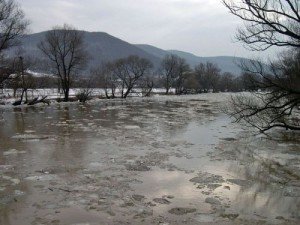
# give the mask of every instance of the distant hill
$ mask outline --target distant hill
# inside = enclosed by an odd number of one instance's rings
[[[167,55],[170,54],[174,54],[185,59],[188,63],[193,68],[200,63],[212,62],[213,63],[217,64],[222,71],[223,72],[230,72],[237,75],[241,73],[241,70],[238,65],[241,60],[244,61],[249,59],[238,57],[227,56],[205,57],[200,57],[190,53],[176,50],[165,50],[149,45],[138,44],[136,46],[149,53],[157,57],[162,58]]]
[[[240,74],[240,70],[236,63],[236,62],[243,58],[237,58],[228,56],[210,57],[202,57],[196,56],[190,53],[174,50],[165,50],[149,45],[134,45],[122,40],[103,32],[92,32],[80,31],[84,33],[84,39],[86,47],[90,57],[88,68],[92,68],[97,67],[100,63],[109,61],[129,56],[130,55],[137,55],[141,57],[149,59],[154,64],[155,68],[158,68],[163,57],[168,54],[175,54],[186,59],[187,62],[193,67],[200,62],[207,62],[209,61],[217,64],[223,72],[231,72],[236,74]],[[43,39],[46,32],[42,32],[23,36],[21,40],[22,46],[26,54],[40,59],[44,57],[41,51],[36,47]],[[8,54],[13,55],[17,51],[17,47],[9,50]]]
[[[157,68],[160,63],[160,59],[137,47],[120,39],[114,37],[106,33],[102,32],[90,32],[80,31],[84,33],[84,40],[87,52],[89,53],[89,58],[88,68],[92,68],[96,67],[102,63],[125,57],[132,55],[137,55],[141,57],[149,59]],[[32,56],[38,58],[44,58],[43,53],[38,49],[38,45],[44,38],[46,32],[42,32],[23,36],[21,40],[21,45],[26,55]],[[18,46],[9,50],[8,54],[13,55],[18,50]]]

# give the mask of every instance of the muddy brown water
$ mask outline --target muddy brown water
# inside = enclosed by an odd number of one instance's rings
[[[48,106],[12,108],[0,108],[0,225],[32,225],[48,224],[71,225],[122,224],[300,224],[300,161],[299,134],[275,131],[268,136],[260,135],[248,128],[233,123],[220,110],[226,102],[226,97],[216,94],[208,95],[176,97],[156,97],[148,99],[108,100],[95,101],[84,105],[76,103],[64,104],[55,104]]]

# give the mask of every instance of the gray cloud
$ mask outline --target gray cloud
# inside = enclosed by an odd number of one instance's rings
[[[240,43],[234,43],[234,34],[238,26],[243,24],[239,20],[228,13],[226,8],[222,4],[220,0],[109,0],[22,0],[18,0],[26,15],[30,19],[31,23],[30,29],[34,32],[38,32],[50,29],[55,25],[70,24],[79,29],[90,31],[103,31],[122,39],[131,43],[150,44],[165,49],[175,49],[190,52],[200,56],[230,55],[233,56],[256,56],[260,54],[252,53],[244,49]],[[263,54],[273,53],[271,51]]]

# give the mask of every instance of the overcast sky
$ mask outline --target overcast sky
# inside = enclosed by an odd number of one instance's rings
[[[222,55],[251,57],[252,56],[258,56],[263,54],[251,52],[243,48],[241,43],[236,43],[234,37],[236,28],[243,24],[239,19],[228,13],[228,10],[222,5],[221,0],[17,0],[25,12],[27,17],[31,22],[30,29],[32,33],[48,30],[57,25],[61,25],[65,23],[72,25],[81,30],[94,31],[103,31],[130,43],[139,44],[149,44],[164,49],[175,49],[190,52],[200,56],[217,56]]]

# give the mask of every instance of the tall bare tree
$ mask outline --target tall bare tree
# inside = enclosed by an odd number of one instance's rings
[[[172,55],[166,55],[163,59],[161,63],[160,72],[162,76],[163,83],[166,90],[166,93],[164,94],[169,94],[169,92],[171,88],[174,83],[174,79],[177,67],[177,61],[178,57],[176,55],[170,54]]]
[[[190,72],[190,67],[189,65],[184,58],[177,57],[176,69],[175,71],[174,78],[175,94],[180,95],[183,93],[184,89],[184,83],[188,75],[189,70]]]
[[[242,0],[238,1],[232,0],[222,0],[225,6],[229,9],[231,13],[244,21],[245,26],[238,29],[236,38],[246,44],[246,46],[253,50],[265,50],[273,46],[300,47],[300,5],[299,0]]]
[[[172,55],[166,55],[161,62],[160,71],[165,89],[166,89],[166,94],[169,94],[170,89],[173,87],[175,88],[175,94],[181,95],[183,91],[183,87],[186,77],[187,74],[190,70],[189,64],[187,63],[185,59],[180,57],[176,55],[170,54]]]
[[[30,89],[34,89],[35,87],[35,82],[32,75],[26,72],[34,62],[29,58],[21,56],[19,56],[17,60],[18,62],[16,68],[16,75],[17,75],[15,80],[19,83],[19,87],[17,87],[22,89],[21,99],[20,100],[20,104],[22,103],[24,95],[25,93],[25,103],[29,102],[28,101],[28,90]]]
[[[264,92],[254,92],[252,96],[238,96],[232,99],[232,110],[231,115],[238,121],[244,121],[253,126],[257,127],[260,131],[264,132],[275,127],[281,127],[293,130],[300,130],[299,106],[300,106],[300,26],[300,0],[242,0],[237,3],[234,1],[222,0],[230,12],[245,21],[245,27],[238,30],[237,38],[248,46],[252,50],[262,51],[274,46],[289,48],[290,50],[284,53],[276,60],[272,62],[267,66],[260,62],[255,60],[248,64],[242,66],[246,73],[252,74],[251,81]],[[259,76],[259,80],[254,78]]]
[[[4,50],[18,44],[17,38],[21,35],[23,35],[29,23],[29,21],[25,19],[25,15],[24,13],[17,3],[16,4],[14,0],[0,0],[0,54]]]
[[[153,74],[152,76],[148,75],[149,76],[145,76],[139,83],[141,89],[142,87],[142,95],[145,97],[150,97],[151,95],[152,90],[153,90],[154,85]]]
[[[118,79],[121,83],[121,97],[124,98],[128,97],[128,96],[139,83],[139,81],[148,74],[153,66],[153,64],[148,60],[144,58],[141,58],[138,56],[133,55],[126,58],[119,59],[112,63],[110,66],[112,72]]]
[[[234,75],[232,73],[226,72],[222,74],[219,80],[218,88],[221,92],[225,92],[232,91],[233,89],[234,79]]]
[[[9,67],[4,59],[3,51],[18,44],[18,37],[24,34],[29,23],[29,21],[25,19],[25,14],[17,3],[13,0],[0,0],[0,87],[4,81],[8,79],[10,75],[13,71]]]
[[[75,75],[86,65],[87,58],[87,53],[85,50],[83,33],[68,25],[64,25],[62,26],[58,26],[47,32],[44,39],[38,46],[39,48],[51,62],[53,68],[60,81],[61,86],[64,93],[64,101],[68,101],[70,88]]]
[[[116,96],[116,90],[118,86],[118,79],[113,72],[113,64],[111,63],[105,63],[107,64],[102,64],[102,65],[92,70],[92,75],[95,77],[97,77],[96,82],[97,87],[100,87],[104,89],[106,98],[108,99],[115,98]]]
[[[217,65],[210,62],[205,63],[207,64],[201,63],[200,63],[195,67],[195,71],[196,77],[199,83],[200,88],[200,92],[207,92],[211,89],[214,91],[212,92],[216,92],[218,87],[218,82],[220,78],[220,70],[218,66]]]
[[[266,70],[260,62],[254,61],[252,63],[252,67],[248,66],[248,73],[251,72],[255,75],[259,74],[259,79],[251,76],[251,85],[259,88],[263,90],[262,92],[253,92],[251,96],[245,96],[241,95],[233,98],[231,102],[232,110],[231,115],[238,121],[245,121],[252,126],[257,127],[262,133],[275,127],[280,127],[292,130],[300,130],[300,118],[299,114],[300,98],[300,52],[289,51],[288,53],[283,54],[276,62],[272,62]]]

